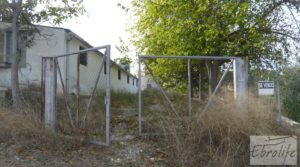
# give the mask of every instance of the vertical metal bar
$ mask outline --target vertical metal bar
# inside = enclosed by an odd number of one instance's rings
[[[142,133],[142,103],[141,88],[142,81],[141,78],[141,59],[139,56],[138,64],[139,62],[138,67],[138,119],[139,135],[143,134]]]
[[[110,46],[107,46],[106,51],[106,73],[107,71],[106,76],[106,108],[106,145],[109,145],[110,143],[110,102],[111,90],[110,73],[110,55],[111,53],[110,48],[111,50]]]
[[[68,115],[70,122],[71,125],[73,129],[74,127],[74,125],[71,113],[70,108],[68,104],[67,97],[67,93],[66,88],[63,82],[63,79],[61,71],[59,66],[58,59],[59,58],[55,58],[55,60],[54,60],[57,67],[58,75],[59,73],[60,82],[62,86],[63,91],[64,101],[68,114]]]
[[[69,89],[70,81],[69,83],[70,73],[70,56],[65,56],[66,65],[65,72],[65,87],[67,98],[68,100]],[[67,54],[70,53],[70,39],[67,39],[66,44],[66,52]]]
[[[178,119],[181,119],[175,108],[173,104],[165,92],[160,85],[157,78],[154,76],[153,72],[149,66],[148,66],[146,62],[144,62],[144,63],[150,74],[153,78],[154,81],[157,85],[164,97],[167,101],[170,106],[171,110],[175,113]]]
[[[280,93],[279,75],[279,71],[277,67],[276,76],[276,93],[277,97],[276,95],[277,107],[278,112],[277,114],[277,118],[280,124],[281,124],[282,119],[281,121],[282,116],[281,109]]]
[[[199,92],[198,93],[199,93],[199,102],[201,99],[202,92],[201,92],[202,91],[202,80],[201,79],[202,79],[201,71],[199,72]],[[202,69],[201,69],[202,70]]]
[[[191,121],[192,117],[192,102],[191,95],[192,97],[191,93],[192,89],[191,84],[191,59],[188,59],[188,64],[187,62],[188,66],[188,107],[189,121]]]
[[[56,94],[57,74],[56,65],[54,62],[54,58],[53,57],[49,58],[45,58],[44,60],[45,64],[44,71],[45,69],[44,82],[45,85],[44,90],[45,108],[45,123],[47,127],[54,131],[55,131],[56,125]]]
[[[41,88],[41,121],[45,122],[44,121],[45,109],[45,73],[46,61],[44,57],[42,57],[42,73]]]
[[[80,100],[80,96],[79,98],[80,94],[80,55],[77,55],[77,87],[76,85],[77,94],[76,99],[77,97],[77,102],[76,117],[76,123],[78,127],[79,124],[79,112]]]
[[[228,66],[226,70],[222,76],[215,89],[212,94],[209,98],[207,103],[203,111],[200,115],[200,117],[206,112],[208,108],[212,101],[212,100],[214,97],[217,91],[221,85],[226,76],[232,65],[233,61],[231,61],[229,66]]]

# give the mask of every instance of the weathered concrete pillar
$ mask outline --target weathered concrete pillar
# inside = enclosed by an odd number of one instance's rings
[[[244,106],[245,103],[247,99],[248,81],[248,61],[247,57],[239,57],[234,60],[234,97],[237,105],[240,107]]]
[[[53,57],[43,57],[42,62],[42,114],[42,119],[44,119],[46,126],[52,130],[55,130],[56,126],[56,95],[57,79],[57,75],[56,64]]]

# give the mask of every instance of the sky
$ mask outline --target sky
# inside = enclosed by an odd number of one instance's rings
[[[126,27],[128,18],[125,12],[117,5],[120,3],[125,5],[129,5],[129,0],[84,0],[85,9],[88,12],[84,15],[73,19],[59,26],[70,29],[84,39],[94,47],[105,45],[111,45],[111,58],[114,59],[123,56],[115,48],[119,43],[119,38],[122,38],[125,42],[129,37],[129,33],[126,32]]]

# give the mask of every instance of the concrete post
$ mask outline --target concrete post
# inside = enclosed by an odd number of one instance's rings
[[[43,66],[42,73],[42,88],[43,110],[43,114],[46,127],[50,128],[51,130],[55,130],[56,126],[56,98],[57,78],[57,72],[56,67],[55,58],[51,57],[46,57],[48,58],[43,57],[42,62],[42,68]]]
[[[248,81],[248,61],[247,57],[239,57],[234,59],[234,97],[237,105],[240,107],[244,106],[245,103],[247,99]]]
[[[106,117],[106,136],[105,134],[106,142],[107,147],[110,143],[110,113],[111,95],[111,87],[110,72],[111,74],[110,68],[110,64],[111,58],[110,60],[111,54],[111,47],[110,45],[106,47],[106,52],[105,56],[106,62],[106,95],[105,99]]]

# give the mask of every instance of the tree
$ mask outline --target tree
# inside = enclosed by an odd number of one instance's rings
[[[12,63],[11,68],[11,87],[12,93],[13,103],[15,107],[22,105],[22,101],[20,97],[19,82],[18,72],[19,66],[18,44],[20,39],[20,27],[23,26],[23,27],[30,26],[34,28],[36,24],[46,21],[51,22],[55,24],[59,24],[66,20],[70,18],[79,16],[85,12],[82,2],[84,0],[60,0],[62,1],[54,0],[29,0],[25,1],[21,0],[2,0],[0,3],[1,21],[6,21],[11,23],[12,35],[12,52],[11,59]]]
[[[292,120],[299,121],[300,119],[300,75],[300,71],[299,67],[288,67],[283,70],[282,81],[282,99],[284,111],[286,112],[288,117],[294,119]]]
[[[127,56],[125,56],[123,57],[114,59],[114,61],[123,66],[125,67],[123,68],[127,71],[130,71],[130,66],[132,62],[131,58]]]
[[[128,71],[130,71],[130,66],[133,61],[130,57],[129,54],[130,56],[130,50],[128,45],[126,44],[125,43],[120,37],[119,39],[119,44],[120,45],[116,46],[116,49],[124,56],[120,58],[116,58],[114,61],[121,65],[123,65],[125,70]]]
[[[288,6],[293,9],[298,8],[299,2],[288,0],[276,0],[258,1],[248,0],[244,1],[222,0],[187,0],[179,1],[157,0],[133,0],[131,11],[136,18],[136,21],[131,28],[131,32],[133,36],[132,40],[138,51],[146,55],[180,55],[185,56],[189,55],[224,56],[231,56],[248,57],[252,66],[261,67],[272,67],[272,61],[284,62],[292,52],[289,41],[299,41],[298,32],[291,28],[293,22],[287,21],[283,7]],[[155,73],[165,87],[176,87],[182,89],[186,89],[186,62],[178,60],[157,59],[148,62]],[[207,71],[209,75],[211,91],[215,88],[219,65],[224,62],[207,61],[205,62],[193,62],[192,65],[193,72],[199,71],[206,63]]]

